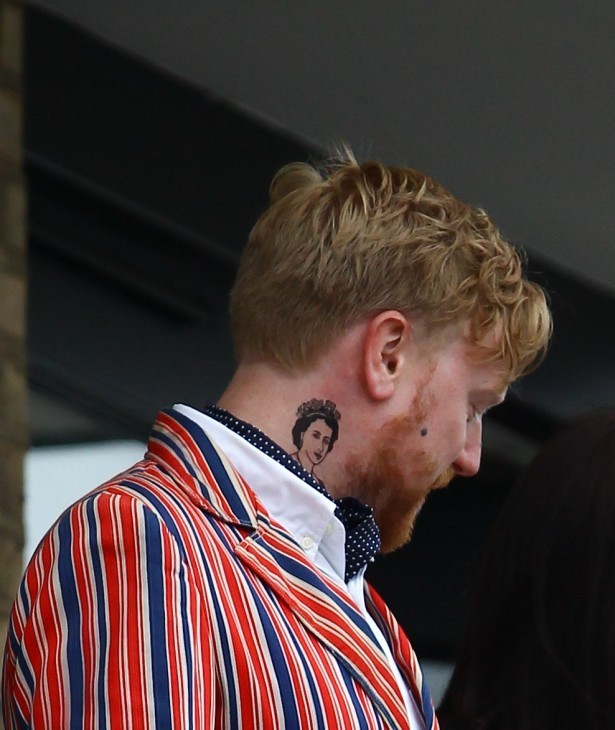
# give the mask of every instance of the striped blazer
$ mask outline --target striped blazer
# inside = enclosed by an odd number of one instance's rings
[[[196,424],[175,411],[162,411],[156,420],[144,460],[83,498],[64,513],[43,540],[27,568],[11,614],[3,668],[3,710],[7,730],[19,728],[57,729],[169,728],[191,730],[210,728],[409,728],[402,695],[376,639],[349,595],[312,564],[290,534],[272,520],[228,459]],[[367,607],[392,646],[393,653],[430,730],[438,725],[410,643],[378,595],[367,586]]]

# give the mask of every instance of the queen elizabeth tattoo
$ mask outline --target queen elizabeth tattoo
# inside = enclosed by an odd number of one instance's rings
[[[297,451],[290,454],[311,474],[315,476],[314,471],[317,466],[322,463],[332,448],[339,435],[339,423],[341,416],[333,401],[314,398],[301,404],[298,408],[296,413],[297,419],[292,430],[292,439]]]

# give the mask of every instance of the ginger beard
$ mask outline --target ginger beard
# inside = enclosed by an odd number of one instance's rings
[[[350,459],[347,467],[354,496],[373,508],[375,520],[379,527],[381,536],[381,552],[388,553],[400,548],[410,540],[416,518],[430,491],[447,485],[454,476],[454,471],[449,467],[440,472],[435,458],[429,454],[427,444],[421,444],[420,427],[415,417],[405,416],[391,419],[381,427],[370,445],[366,460],[360,466],[359,459]]]

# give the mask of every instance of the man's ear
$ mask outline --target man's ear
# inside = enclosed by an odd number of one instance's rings
[[[365,332],[363,344],[363,357],[364,379],[368,395],[374,400],[386,400],[393,395],[400,371],[406,361],[409,342],[412,335],[412,330],[409,321],[403,314],[395,310],[388,310],[373,317]]]

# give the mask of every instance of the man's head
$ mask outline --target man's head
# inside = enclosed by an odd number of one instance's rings
[[[461,202],[436,182],[417,171],[370,162],[360,165],[348,155],[319,169],[299,163],[282,169],[271,183],[271,204],[252,229],[232,294],[231,311],[237,351],[241,366],[271,365],[288,386],[281,408],[298,393],[336,401],[345,421],[336,450],[318,470],[334,496],[353,494],[373,506],[381,530],[384,551],[394,549],[408,540],[415,517],[430,490],[448,482],[453,475],[470,476],[479,468],[483,413],[503,399],[508,385],[534,366],[545,351],[552,324],[542,289],[523,275],[521,258],[483,211]]]
[[[536,363],[549,339],[550,319],[542,290],[523,276],[520,254],[504,240],[485,212],[461,202],[434,180],[414,170],[368,162],[360,165],[349,155],[317,168],[301,163],[286,166],[276,174],[270,189],[270,205],[253,228],[240,265],[238,277],[231,296],[231,313],[237,354],[241,362],[268,361],[295,372],[308,368],[354,323],[381,311],[396,310],[411,316],[430,336],[456,322],[469,322],[468,337],[480,360],[502,361],[509,383]],[[495,340],[485,336],[494,330],[502,335]]]

